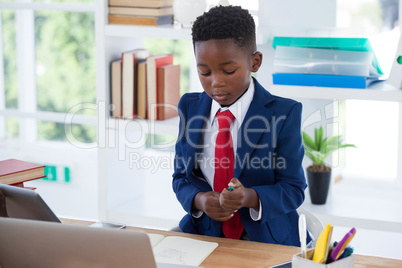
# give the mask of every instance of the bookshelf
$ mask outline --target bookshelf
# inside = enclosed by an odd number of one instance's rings
[[[133,49],[143,47],[143,38],[160,38],[180,40],[191,40],[191,29],[181,29],[172,25],[155,27],[149,26],[141,26],[109,25],[107,17],[108,13],[107,1],[97,1],[96,26],[97,70],[97,103],[105,103],[98,111],[99,120],[98,125],[98,166],[99,220],[110,220],[143,226],[156,226],[168,229],[177,225],[178,221],[185,213],[177,201],[171,188],[171,177],[174,168],[171,164],[153,173],[151,167],[147,169],[143,168],[149,166],[152,159],[163,161],[173,160],[171,152],[149,148],[147,144],[153,142],[152,138],[148,139],[150,134],[163,135],[177,137],[179,120],[177,117],[162,121],[138,120],[127,120],[111,118],[108,106],[110,102],[109,90],[110,80],[110,62],[120,57],[122,52]],[[175,140],[169,143],[171,150]],[[163,196],[158,195],[163,191]],[[158,193],[156,197],[154,193]]]
[[[184,213],[175,197],[171,188],[171,175],[174,167],[162,171],[158,179],[149,176],[145,170],[137,167],[132,167],[132,160],[129,156],[142,154],[146,157],[153,153],[158,154],[142,147],[137,149],[133,144],[145,134],[166,134],[177,137],[179,119],[175,118],[163,121],[136,120],[132,121],[110,118],[107,108],[98,110],[98,116],[106,119],[98,121],[99,143],[98,153],[99,195],[99,210],[100,220],[110,220],[142,225],[161,226],[160,218],[164,219],[164,228],[168,229],[174,226]],[[97,1],[96,5],[97,73],[97,99],[98,103],[110,104],[109,89],[110,61],[119,58],[122,51],[142,47],[144,38],[162,38],[182,40],[191,40],[191,31],[187,28],[182,29],[172,25],[155,27],[149,26],[139,26],[107,25],[107,18],[108,9],[107,1]],[[335,99],[343,100],[348,99],[387,101],[402,103],[402,91],[382,82],[377,83],[367,89],[329,88],[294,86],[272,85],[270,75],[261,75],[257,78],[273,94],[296,99],[328,100]],[[160,204],[166,203],[159,207],[157,201],[145,195],[152,194],[153,187],[161,188],[162,196],[158,196]],[[273,28],[261,28],[257,31],[260,36],[272,36]],[[399,134],[398,158],[402,160],[402,136]],[[399,108],[399,130],[402,134],[402,108]],[[175,215],[168,219],[164,216],[167,208]],[[269,62],[272,56],[268,53],[264,53],[265,65]],[[266,48],[271,45],[261,41],[258,45]],[[398,171],[398,176],[402,178],[402,165]],[[156,211],[144,211],[143,206]],[[122,138],[128,143],[122,144]]]
[[[162,38],[182,40],[191,40],[191,30],[188,28],[181,28],[177,26],[173,25],[167,25],[155,27],[149,26],[117,25],[105,25],[105,35],[109,37],[124,37],[141,36],[153,38]]]

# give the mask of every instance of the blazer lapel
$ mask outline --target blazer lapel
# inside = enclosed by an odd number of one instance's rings
[[[268,108],[268,103],[274,101],[274,97],[267,91],[253,78],[255,85],[255,90],[253,98],[249,108],[238,133],[238,144],[235,163],[234,177],[239,178],[242,171],[247,165],[247,160],[250,159],[255,148],[259,145],[259,141],[261,137],[267,130],[269,126],[273,111]]]
[[[201,140],[202,136],[202,131],[204,127],[205,122],[209,121],[209,115],[211,107],[212,99],[204,92],[199,95],[199,99],[197,102],[191,103],[188,109],[188,117],[186,123],[187,132],[188,159],[187,158],[188,164],[187,172],[191,173],[194,167],[196,159],[195,158],[197,153],[201,153],[203,145]]]

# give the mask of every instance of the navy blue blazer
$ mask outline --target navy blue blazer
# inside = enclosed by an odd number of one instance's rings
[[[258,221],[251,220],[249,208],[241,208],[238,212],[250,240],[278,244],[300,246],[298,231],[298,214],[296,210],[304,201],[304,191],[307,186],[302,166],[304,151],[301,134],[301,120],[302,104],[296,101],[272,95],[266,90],[254,78],[255,92],[250,106],[238,133],[238,145],[235,160],[234,177],[239,179],[245,187],[253,188],[258,194],[262,207],[262,218]],[[196,164],[196,156],[202,152],[202,130],[206,121],[208,121],[212,100],[206,93],[201,93],[190,93],[183,95],[178,105],[180,118],[179,135],[176,145],[175,166],[173,177],[173,189],[179,201],[187,213],[180,222],[181,229],[185,232],[219,237],[221,233],[221,222],[209,218],[205,213],[198,219],[191,216],[194,196],[199,192],[213,191],[211,187]]]

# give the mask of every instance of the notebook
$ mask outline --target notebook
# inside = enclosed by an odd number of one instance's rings
[[[205,241],[200,240],[186,237],[178,236],[166,236],[159,234],[148,234],[155,259],[158,263],[167,263],[177,265],[186,265],[189,267],[197,267],[218,247],[218,243]]]

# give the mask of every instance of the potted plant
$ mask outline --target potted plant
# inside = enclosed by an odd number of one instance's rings
[[[331,177],[331,167],[327,166],[324,162],[329,155],[340,148],[351,147],[357,147],[352,144],[343,144],[340,136],[324,137],[324,131],[322,127],[314,129],[314,140],[306,133],[302,131],[303,144],[305,149],[305,154],[313,163],[311,166],[307,167],[307,177],[311,202],[314,204],[325,204],[327,198]]]

